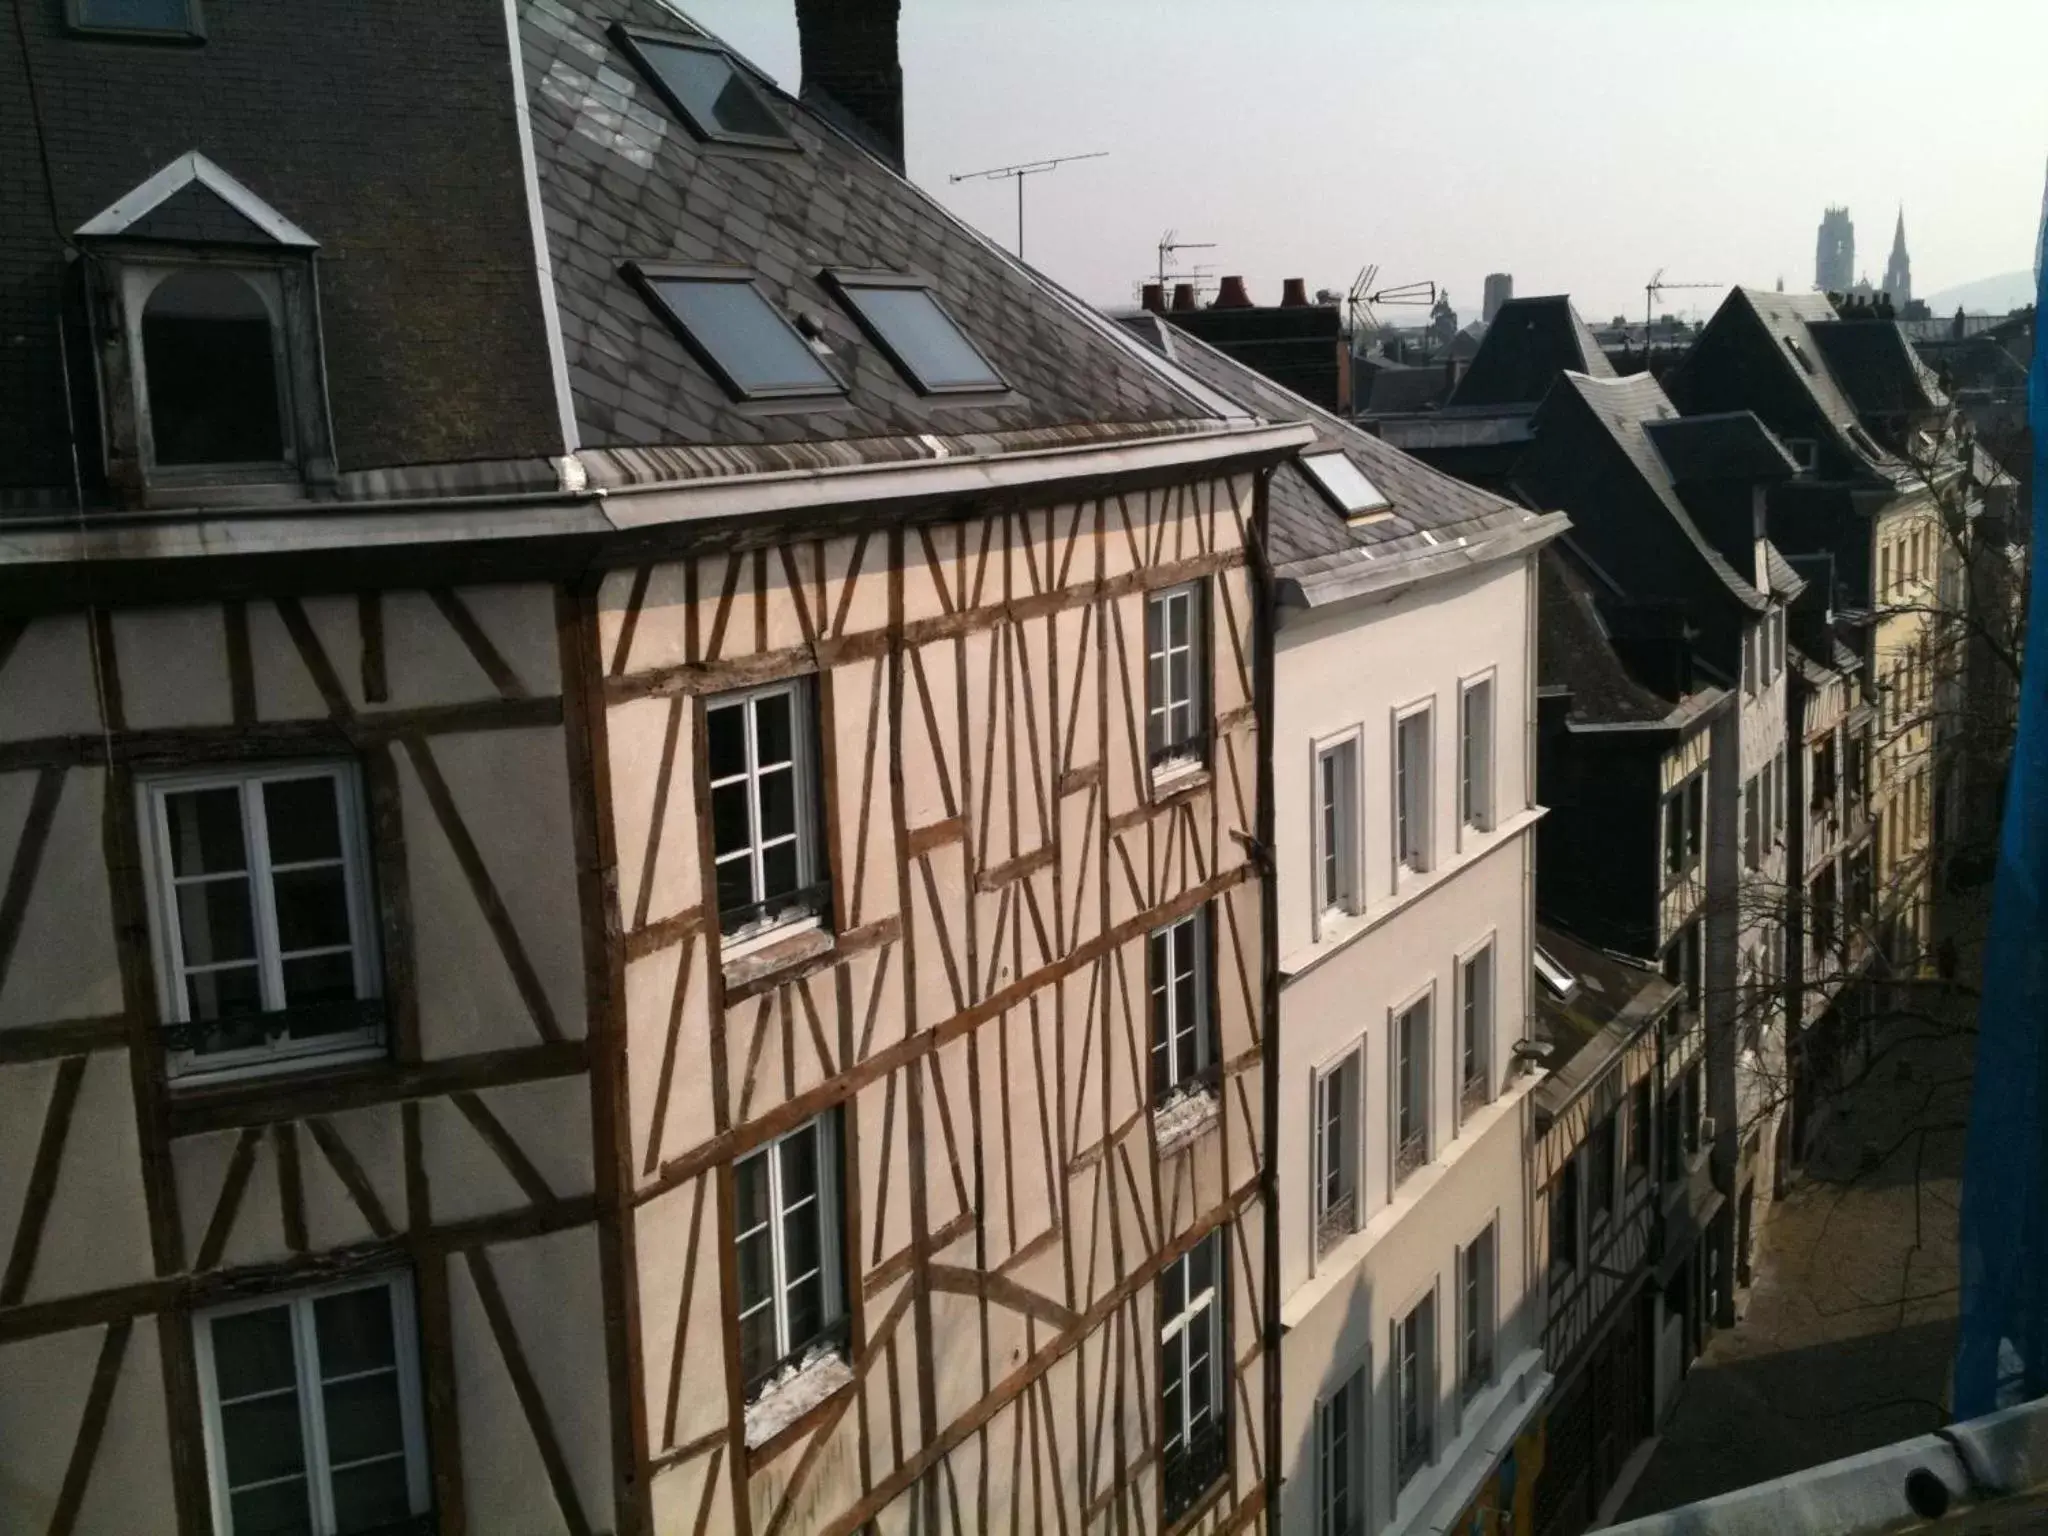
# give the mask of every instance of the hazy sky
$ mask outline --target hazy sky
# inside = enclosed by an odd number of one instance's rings
[[[1477,318],[1483,273],[1511,271],[1519,294],[1570,291],[1588,317],[1641,316],[1649,276],[1809,288],[1822,205],[1846,202],[1856,222],[1858,267],[1879,281],[1902,201],[1918,293],[2031,265],[2048,158],[2048,0],[1091,0],[902,0],[909,174],[959,214],[1009,247],[1015,242],[1014,182],[947,182],[948,173],[1101,149],[1110,154],[1028,180],[1026,258],[1093,302],[1130,302],[1166,228],[1217,246],[1182,258],[1246,276],[1259,302],[1276,302],[1283,277],[1345,290],[1363,264],[1378,263],[1382,285],[1427,277],[1447,287],[1462,319]],[[680,0],[683,9],[792,90],[800,78],[793,0]],[[1718,294],[1708,290],[1664,295],[1673,310],[1710,309]]]

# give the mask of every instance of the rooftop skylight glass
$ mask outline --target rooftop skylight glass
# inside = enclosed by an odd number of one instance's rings
[[[1324,492],[1348,516],[1355,516],[1388,506],[1388,499],[1343,452],[1330,451],[1305,455],[1302,463]]]
[[[673,275],[635,273],[660,310],[689,347],[731,393],[742,399],[841,394],[844,387],[791,323],[762,294],[747,275]]]
[[[1575,977],[1539,946],[1533,948],[1534,968],[1548,990],[1560,1001],[1568,1000],[1577,987],[1577,981]]]
[[[699,44],[621,32],[616,35],[672,109],[701,138],[716,142],[795,147],[787,126],[730,56],[710,43]]]
[[[970,341],[925,286],[912,280],[836,273],[827,276],[871,339],[887,354],[908,380],[924,394],[1005,389],[1005,380]]]

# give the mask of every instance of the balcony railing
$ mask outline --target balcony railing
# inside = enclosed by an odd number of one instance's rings
[[[1187,1438],[1168,1448],[1162,1458],[1162,1513],[1168,1525],[1193,1508],[1227,1470],[1229,1444],[1228,1419],[1212,1415]]]
[[[1397,1146],[1395,1160],[1395,1180],[1397,1184],[1422,1167],[1428,1161],[1426,1132],[1418,1129],[1403,1139]]]
[[[1331,1203],[1320,1215],[1317,1222],[1317,1253],[1319,1257],[1356,1230],[1357,1203],[1355,1191],[1350,1191]]]
[[[1433,1460],[1433,1436],[1428,1425],[1424,1424],[1413,1428],[1411,1432],[1400,1434],[1395,1449],[1396,1486],[1404,1489],[1417,1473]]]

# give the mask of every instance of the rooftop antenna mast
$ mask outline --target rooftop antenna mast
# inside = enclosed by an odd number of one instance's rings
[[[1347,322],[1354,341],[1361,334],[1359,323],[1361,316],[1375,331],[1380,326],[1372,307],[1376,304],[1399,306],[1433,306],[1438,296],[1435,282],[1426,280],[1380,288],[1374,287],[1379,270],[1377,264],[1369,264],[1360,271],[1347,296]]]
[[[1024,206],[1025,180],[1029,175],[1053,171],[1062,164],[1074,161],[1106,157],[1109,152],[1099,151],[1052,158],[965,173],[948,175],[950,184],[972,179],[996,180],[1010,178],[1016,181],[1018,230],[1017,241],[1017,254],[1022,261],[1024,252]]]
[[[1214,249],[1217,242],[1186,242],[1177,240],[1178,230],[1168,229],[1163,234],[1157,246],[1158,258],[1158,280],[1163,294],[1169,276],[1168,267],[1170,258],[1179,251],[1190,249]],[[1201,270],[1199,266],[1190,276],[1199,277]]]
[[[1645,346],[1649,346],[1653,307],[1657,293],[1669,290],[1721,288],[1726,284],[1710,282],[1667,282],[1663,280],[1665,269],[1659,268],[1645,287],[1646,298],[1645,321]]]

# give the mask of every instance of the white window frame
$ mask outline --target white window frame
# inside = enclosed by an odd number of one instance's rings
[[[1155,778],[1206,760],[1207,721],[1205,714],[1208,651],[1202,583],[1192,582],[1146,591],[1146,665],[1145,685],[1147,762]],[[1188,696],[1182,700],[1171,695],[1171,658],[1183,650],[1188,654]],[[1184,602],[1187,606],[1187,645],[1177,648],[1171,641],[1172,605]],[[1159,610],[1160,649],[1155,650],[1150,643],[1151,617],[1155,608]],[[1173,736],[1173,714],[1183,709],[1187,714],[1186,735]],[[1160,748],[1152,748],[1153,719],[1162,718]]]
[[[1391,1483],[1396,1501],[1419,1470],[1434,1463],[1438,1454],[1437,1392],[1438,1366],[1438,1287],[1434,1279],[1394,1316],[1389,1361],[1391,1410],[1389,1444]],[[1418,1408],[1422,1454],[1416,1464],[1403,1473],[1405,1407],[1411,1400]],[[1414,1349],[1408,1349],[1410,1325],[1420,1317],[1422,1325],[1414,1328]],[[1411,1388],[1403,1383],[1409,1372],[1412,1354],[1415,1380]]]
[[[748,1384],[749,1395],[755,1395],[801,1354],[826,1345],[840,1332],[847,1316],[842,1224],[843,1153],[837,1109],[827,1111],[735,1160],[732,1172],[736,1188],[740,1167],[764,1158],[767,1174],[767,1226],[771,1258],[768,1296],[749,1302],[744,1293],[735,1297],[735,1316],[740,1322],[765,1304],[772,1310],[777,1348],[776,1363],[762,1380]],[[816,1137],[817,1194],[808,1198],[814,1205],[819,1229],[817,1269],[791,1279],[787,1271],[787,1219],[804,1201],[785,1205],[782,1188],[782,1146],[804,1136]],[[791,1339],[788,1306],[790,1290],[815,1272],[821,1279],[821,1326],[815,1333],[802,1340]],[[738,1232],[737,1196],[735,1192],[734,1249],[760,1227]]]
[[[1762,625],[1761,621],[1747,625],[1744,629],[1740,670],[1744,695],[1754,698],[1758,692],[1760,680],[1760,653],[1764,647],[1761,633]]]
[[[1433,858],[1434,750],[1433,699],[1425,699],[1399,708],[1394,712],[1391,745],[1393,793],[1390,797],[1395,883],[1431,870]],[[1418,787],[1410,785],[1402,758],[1403,726],[1419,718],[1422,722],[1422,776]],[[1419,802],[1411,819],[1409,801],[1411,789]]]
[[[1211,915],[1207,903],[1148,934],[1145,966],[1147,1019],[1152,1028],[1153,1106],[1161,1107],[1188,1092],[1201,1089],[1216,1059],[1215,1022],[1211,989]],[[1172,972],[1173,934],[1192,924],[1195,1015],[1193,1022],[1192,1065],[1182,1070],[1177,1043],[1184,1032],[1178,1013],[1178,990],[1174,984],[1179,973]],[[1153,945],[1163,938],[1169,974],[1162,980],[1153,969]],[[1158,1032],[1161,1017],[1155,999],[1162,995],[1166,1034],[1165,1071],[1161,1073]]]
[[[1318,1399],[1315,1410],[1316,1495],[1316,1530],[1319,1536],[1358,1536],[1368,1527],[1370,1505],[1369,1470],[1370,1359],[1360,1362],[1333,1391]],[[1340,1524],[1337,1519],[1338,1474],[1341,1470],[1351,1518]]]
[[[1389,1010],[1389,1089],[1388,1093],[1389,1187],[1392,1192],[1435,1159],[1435,1121],[1433,1100],[1435,1088],[1434,1053],[1436,1038],[1434,1002],[1435,988],[1432,982]],[[1417,1009],[1422,1010],[1423,1058],[1420,1073],[1420,1161],[1404,1170],[1402,1166],[1402,1151],[1407,1142],[1402,1136],[1401,1109],[1406,1080],[1403,1070],[1404,1020]]]
[[[1457,1003],[1457,1098],[1461,1118],[1492,1101],[1496,1093],[1495,1038],[1499,1009],[1500,968],[1495,932],[1490,930],[1482,939],[1456,955],[1454,983]],[[1474,998],[1471,983],[1474,967],[1484,961],[1484,995]],[[1467,1055],[1476,1055],[1476,1071],[1467,1072]],[[1473,1036],[1477,1031],[1476,1050]]]
[[[1311,1268],[1344,1238],[1360,1229],[1364,1218],[1363,1177],[1366,1044],[1360,1038],[1314,1073],[1312,1101]],[[1333,1193],[1331,1186],[1333,1166],[1342,1186]],[[1348,1086],[1342,1081],[1347,1068],[1354,1074]],[[1337,1140],[1335,1155],[1330,1152],[1333,1131]]]
[[[259,981],[266,1015],[282,1018],[284,999],[281,958],[262,787],[265,783],[320,777],[334,782],[357,1000],[368,1001],[381,997],[382,976],[367,818],[359,766],[345,759],[271,760],[236,769],[210,769],[147,775],[136,783],[147,883],[149,924],[156,963],[160,1017],[180,1026],[191,1022],[165,802],[169,795],[227,788],[238,791]],[[264,1075],[314,1064],[329,1065],[381,1057],[387,1050],[384,1025],[380,1022],[298,1043],[279,1037],[261,1048],[203,1053],[181,1048],[166,1050],[166,1073],[175,1080]]]
[[[1461,1407],[1491,1385],[1498,1377],[1499,1255],[1497,1210],[1471,1240],[1457,1249],[1457,1367],[1460,1387],[1459,1402]],[[1476,1379],[1469,1369],[1475,1328],[1483,1343],[1484,1374]],[[1476,1311],[1468,1267],[1476,1254],[1481,1258],[1482,1286]]]
[[[1363,908],[1361,868],[1362,730],[1357,727],[1314,743],[1312,782],[1315,906],[1318,934],[1333,919],[1357,914]],[[1334,805],[1329,797],[1334,784],[1337,794]]]
[[[192,1320],[214,1529],[222,1536],[233,1536],[224,1436],[212,1338],[212,1322],[234,1315],[288,1306],[291,1310],[295,1378],[309,1507],[315,1532],[327,1536],[335,1530],[323,1387],[328,1384],[320,1378],[314,1303],[324,1298],[369,1289],[386,1289],[391,1307],[395,1362],[411,1514],[422,1515],[432,1507],[418,1350],[418,1333],[410,1276],[400,1271],[365,1280],[361,1278],[312,1290],[264,1296],[205,1311]]]
[[[1209,1421],[1227,1423],[1229,1413],[1227,1364],[1231,1349],[1227,1297],[1228,1244],[1224,1240],[1225,1227],[1219,1226],[1204,1234],[1167,1267],[1180,1269],[1183,1305],[1177,1315],[1159,1320],[1160,1375],[1159,1379],[1160,1435],[1160,1459],[1163,1471],[1170,1444],[1176,1440],[1185,1452],[1193,1442],[1196,1426],[1188,1420],[1189,1386],[1196,1379],[1184,1347],[1179,1350],[1180,1422],[1170,1431],[1165,1419],[1166,1347],[1189,1327],[1200,1313],[1209,1313],[1208,1363],[1209,1383]],[[1211,1283],[1198,1295],[1189,1293],[1194,1253],[1205,1246],[1211,1249]],[[1156,1284],[1164,1286],[1164,1274]]]
[[[1494,670],[1490,670],[1461,681],[1459,693],[1459,828],[1486,834],[1495,828],[1497,705]],[[1482,730],[1475,751],[1480,761],[1475,764],[1472,710],[1474,699],[1484,695]]]
[[[711,798],[719,787],[744,780],[748,786],[749,843],[743,854],[716,855],[714,831],[713,866],[707,873],[707,901],[721,932],[720,953],[723,960],[738,958],[769,944],[824,926],[823,903],[792,900],[790,907],[724,933],[722,913],[718,912],[717,867],[741,855],[749,861],[757,904],[764,886],[764,858],[769,847],[791,839],[796,845],[798,892],[819,884],[824,866],[817,810],[820,801],[810,677],[801,676],[705,697],[700,752],[706,753],[707,799],[699,814],[709,819],[713,814]],[[761,795],[754,706],[759,700],[784,695],[790,700],[794,830],[789,839],[762,838]],[[742,708],[746,763],[740,774],[714,779],[709,776],[710,714],[726,708]]]

